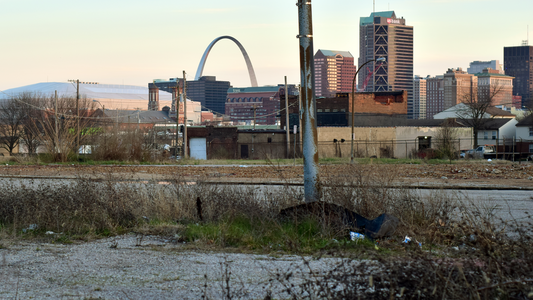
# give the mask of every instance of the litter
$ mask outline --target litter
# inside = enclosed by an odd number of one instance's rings
[[[411,237],[405,236],[404,241],[401,243],[404,243],[409,244],[411,241],[412,243],[412,241]],[[416,242],[419,246],[420,247],[422,247],[422,243],[417,241],[418,240],[415,240]]]
[[[352,241],[364,240],[365,237],[364,234],[362,234],[354,232],[350,232],[350,237]]]
[[[36,224],[30,224],[28,228],[22,229],[22,230],[25,234],[28,230],[32,230],[32,231],[38,228],[38,225]]]

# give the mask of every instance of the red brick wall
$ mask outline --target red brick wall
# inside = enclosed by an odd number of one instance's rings
[[[397,95],[394,93],[381,95],[372,93],[355,93],[355,113],[373,113],[393,115],[394,114],[407,114],[407,91],[403,91],[403,94]],[[351,101],[350,103],[350,112],[351,110]]]

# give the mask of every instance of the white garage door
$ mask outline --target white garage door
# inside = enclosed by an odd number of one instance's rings
[[[190,152],[190,157],[196,159],[201,159],[205,160],[207,159],[206,148],[206,138],[191,138],[189,142]]]

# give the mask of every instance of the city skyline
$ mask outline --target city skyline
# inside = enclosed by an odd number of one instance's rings
[[[240,41],[248,53],[256,73],[259,85],[277,85],[286,75],[290,83],[299,83],[298,23],[296,2],[277,0],[262,3],[239,0],[217,2],[210,0],[199,3],[178,3],[171,1],[160,1],[157,5],[141,1],[84,2],[58,1],[53,2],[1,0],[0,23],[5,29],[0,34],[4,47],[0,61],[0,91],[40,82],[66,81],[73,78],[84,81],[144,86],[153,79],[179,77],[184,69],[192,81],[203,53],[211,41],[220,36],[229,35]],[[518,46],[528,38],[528,13],[533,10],[533,1],[517,0],[511,9],[494,0],[436,0],[432,1],[410,0],[399,0],[393,3],[376,1],[376,11],[394,10],[397,16],[408,20],[408,25],[414,27],[414,75],[433,76],[445,73],[448,68],[467,67],[470,62],[478,60],[503,60],[503,47]],[[314,0],[312,4],[313,9],[314,53],[319,49],[348,51],[356,58],[359,51],[359,18],[367,16],[372,12],[372,1],[340,1],[334,6],[330,2]],[[227,81],[236,87],[251,86],[246,65],[237,46],[230,41],[221,41],[212,49],[203,74]]]

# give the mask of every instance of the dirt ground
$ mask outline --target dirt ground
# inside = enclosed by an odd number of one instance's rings
[[[276,166],[266,165],[260,166],[246,165],[210,166],[202,165],[198,166],[182,165],[148,166],[113,166],[37,165],[24,166],[18,165],[0,166],[0,176],[49,177],[69,177],[86,176],[102,179],[108,178],[121,179],[162,180],[169,179],[246,182],[303,182],[303,166]],[[357,172],[366,176],[379,176],[389,178],[392,183],[409,185],[418,184],[501,186],[524,188],[533,188],[533,164],[529,163],[464,161],[454,164],[387,164],[321,165],[319,175],[321,180],[333,182],[337,177],[349,177]]]

